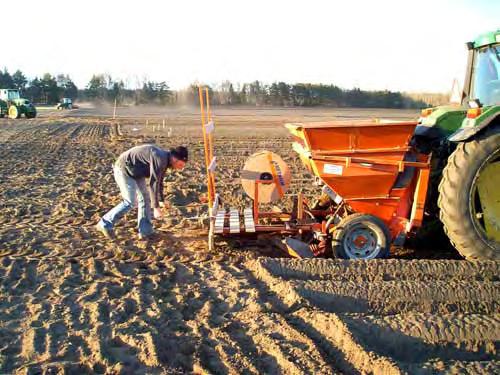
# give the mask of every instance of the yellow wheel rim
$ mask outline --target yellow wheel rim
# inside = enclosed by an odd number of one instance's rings
[[[10,106],[9,111],[9,117],[12,118],[17,118],[18,112],[17,107],[13,106]]]

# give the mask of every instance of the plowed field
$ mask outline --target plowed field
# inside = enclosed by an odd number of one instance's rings
[[[439,248],[395,251],[389,260],[362,262],[320,259],[305,261],[288,259],[264,240],[252,243],[220,242],[216,250],[208,253],[202,221],[207,209],[199,202],[199,194],[205,192],[198,118],[193,114],[168,117],[164,126],[160,117],[152,120],[123,118],[116,122],[88,117],[48,116],[30,120],[0,119],[0,373],[69,373],[124,373],[297,374],[372,373],[380,374],[499,373],[500,307],[499,263],[492,262],[472,263],[456,259],[458,254]],[[166,220],[155,223],[159,234],[148,243],[137,240],[134,212],[125,217],[116,228],[117,240],[107,241],[92,228],[103,213],[119,201],[118,190],[112,178],[111,164],[120,153],[133,145],[153,141],[164,147],[185,143],[190,149],[190,164],[184,172],[168,174],[165,184],[166,195],[173,205]],[[298,118],[262,114],[260,118],[223,113],[218,123],[216,152],[219,156],[219,188],[227,205],[248,205],[238,181],[239,171],[248,155],[264,148],[279,153],[294,171],[290,194],[301,190],[312,196],[316,190],[290,149],[290,140],[278,125]]]

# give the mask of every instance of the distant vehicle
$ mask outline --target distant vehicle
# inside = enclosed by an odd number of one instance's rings
[[[36,117],[37,113],[35,106],[28,100],[21,97],[19,90],[15,89],[0,89],[0,117],[5,117],[7,114],[9,118],[14,119],[20,118],[23,113],[27,118],[32,118]]]
[[[74,108],[74,106],[71,98],[62,98],[60,102],[57,104],[56,108],[59,110],[66,109],[70,109]]]

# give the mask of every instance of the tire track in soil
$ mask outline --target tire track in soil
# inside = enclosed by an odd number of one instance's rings
[[[317,338],[319,348],[326,341],[339,350],[356,371],[372,373],[428,373],[462,371],[476,371],[483,373],[499,370],[500,311],[498,305],[499,288],[498,279],[499,266],[498,262],[418,261],[409,262],[396,260],[365,262],[350,262],[330,260],[318,260],[299,262],[293,260],[261,258],[250,265],[256,276],[273,291],[287,308],[292,311],[290,320],[299,328]],[[401,281],[396,281],[391,277],[407,269],[408,273]],[[443,275],[434,272],[445,269],[449,271]]]

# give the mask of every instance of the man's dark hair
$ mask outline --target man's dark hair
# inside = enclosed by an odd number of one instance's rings
[[[188,149],[184,146],[178,146],[174,148],[171,148],[170,150],[171,156],[173,156],[179,160],[186,162],[188,161]]]

